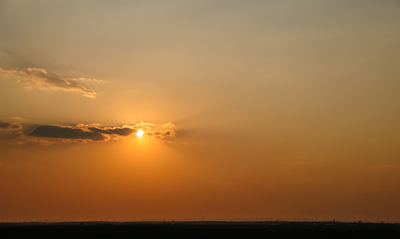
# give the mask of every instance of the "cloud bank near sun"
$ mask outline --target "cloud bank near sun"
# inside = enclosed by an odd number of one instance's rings
[[[84,96],[90,98],[95,98],[96,92],[91,89],[84,86],[76,81],[81,80],[93,81],[93,79],[78,78],[74,79],[63,78],[51,72],[47,73],[44,69],[34,68],[29,68],[22,70],[5,70],[0,67],[0,75],[6,76],[19,81],[30,87],[38,88],[39,89],[54,90],[71,91],[80,92]]]
[[[151,123],[146,123],[142,122],[132,125],[126,125],[114,127],[104,127],[98,124],[79,124],[75,126],[51,125],[35,125],[32,130],[32,126],[26,126],[31,129],[22,133],[23,127],[18,123],[14,123],[0,122],[0,130],[20,130],[15,132],[15,138],[19,140],[19,144],[30,143],[47,145],[57,143],[85,143],[107,141],[118,140],[122,140],[135,134],[140,129],[144,130],[144,134],[159,142],[165,142],[164,140],[174,137],[177,135],[174,124],[170,123],[162,125],[158,125]]]

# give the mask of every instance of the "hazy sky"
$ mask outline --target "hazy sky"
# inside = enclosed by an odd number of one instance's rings
[[[322,0],[244,1],[100,1],[2,0],[0,4],[0,221],[138,220],[155,219],[268,219],[400,221],[400,2],[395,0],[374,1]],[[146,133],[140,138],[134,134],[140,128]]]

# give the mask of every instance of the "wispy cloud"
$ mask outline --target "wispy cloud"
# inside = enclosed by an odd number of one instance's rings
[[[12,120],[23,120],[23,118],[21,117],[15,116],[17,117],[11,117]]]
[[[162,130],[151,130],[144,133],[147,135],[148,135],[154,139],[161,140],[163,140],[170,137],[174,137],[176,136],[175,125],[173,123],[169,123],[162,125]]]
[[[102,82],[104,81],[92,78],[87,78],[82,77],[78,78],[66,78],[69,82],[70,80],[77,81],[91,81],[98,82]]]
[[[36,68],[28,68],[24,70],[5,70],[0,67],[0,74],[9,76],[18,80],[29,86],[38,88],[39,89],[62,90],[65,91],[74,91],[82,93],[83,96],[90,98],[95,98],[96,92],[78,83],[78,80],[85,80],[85,78],[81,78],[73,79],[63,78],[53,73],[49,73],[42,69]],[[92,79],[86,79],[89,80],[94,80]]]

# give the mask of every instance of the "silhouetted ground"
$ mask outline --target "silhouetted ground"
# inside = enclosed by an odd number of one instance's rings
[[[0,223],[0,238],[42,238],[62,239],[89,238],[396,238],[400,238],[400,224],[372,223],[340,223],[326,222],[272,222],[133,222],[129,223],[109,222],[87,222],[81,223],[77,222],[63,223]]]

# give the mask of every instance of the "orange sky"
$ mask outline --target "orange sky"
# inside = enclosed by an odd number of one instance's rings
[[[365,1],[361,2],[335,1],[151,1],[6,1],[0,3],[0,221],[34,221],[183,219],[270,220],[289,220],[400,221],[400,77],[400,5],[398,1]],[[145,132],[141,139],[135,135],[139,128]]]

